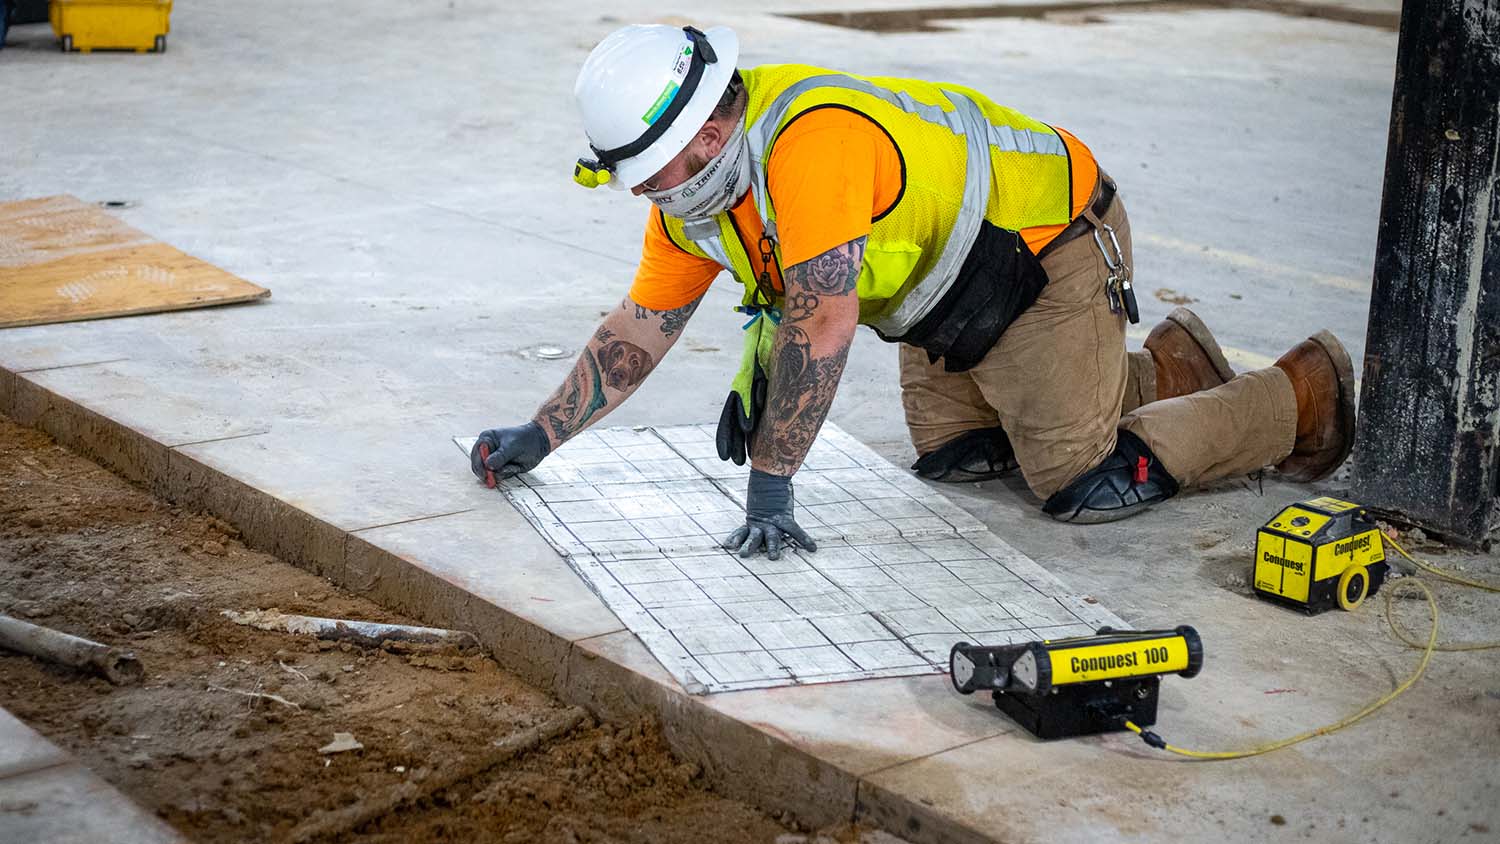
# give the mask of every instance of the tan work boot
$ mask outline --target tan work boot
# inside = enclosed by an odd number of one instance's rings
[[[1235,374],[1208,328],[1192,311],[1185,307],[1177,307],[1161,322],[1153,328],[1143,346],[1151,353],[1155,371],[1155,400],[1161,400],[1189,394],[1219,386],[1233,378]]]
[[[1290,377],[1296,398],[1297,410],[1296,437],[1291,455],[1275,467],[1289,480],[1307,482],[1325,477],[1341,465],[1351,450],[1354,438],[1355,416],[1352,363],[1342,344],[1326,329],[1298,344],[1274,363]]]

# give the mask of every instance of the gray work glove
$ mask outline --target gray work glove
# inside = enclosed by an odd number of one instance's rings
[[[501,479],[526,472],[536,467],[550,451],[550,443],[542,429],[534,420],[519,426],[490,429],[482,432],[471,450],[471,469],[478,478],[485,480],[488,472]],[[481,446],[487,451],[487,459],[481,459]]]
[[[764,547],[769,559],[778,560],[784,544],[794,544],[815,552],[816,544],[796,522],[793,515],[794,499],[791,478],[773,475],[752,469],[749,478],[747,493],[746,524],[736,529],[722,544],[728,550],[738,549],[739,557],[749,557]]]

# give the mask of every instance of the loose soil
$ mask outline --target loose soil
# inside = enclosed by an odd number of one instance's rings
[[[319,641],[235,625],[219,611],[265,608],[328,617],[416,624],[241,543],[232,525],[167,503],[0,415],[0,612],[135,651],[146,667],[145,683],[124,687],[0,650],[0,705],[79,757],[87,766],[194,841],[290,841],[296,829],[349,805],[422,784],[469,762],[495,742],[560,715],[562,704],[480,656],[449,652],[412,654]],[[715,842],[719,844],[803,840],[793,817],[773,817],[707,790],[695,765],[675,759],[652,721],[601,725],[588,718],[580,727],[529,752],[330,839],[381,842]],[[350,732],[364,749],[322,755],[336,732]],[[857,840],[858,829],[824,830],[827,839]]]

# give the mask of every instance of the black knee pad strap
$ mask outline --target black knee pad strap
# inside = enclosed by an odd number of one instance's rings
[[[1083,523],[1100,523],[1126,518],[1176,494],[1179,486],[1140,438],[1125,430],[1119,430],[1115,451],[1094,468],[1073,481],[1050,497],[1043,505],[1043,512],[1060,521]]]

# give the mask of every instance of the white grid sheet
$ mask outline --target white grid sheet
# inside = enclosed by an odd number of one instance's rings
[[[1099,626],[1128,627],[1119,618],[1089,597],[1072,594],[1055,577],[912,475],[891,464],[829,422],[825,424],[794,482],[797,521],[819,544],[816,553],[792,548],[777,562],[760,555],[745,560],[718,547],[722,538],[743,523],[747,469],[718,459],[712,425],[604,429],[582,433],[548,457],[537,469],[499,484],[505,494],[690,694],[944,672],[953,643],[1001,644],[1094,633]],[[475,439],[454,438],[466,454]]]

